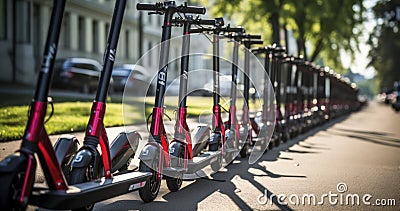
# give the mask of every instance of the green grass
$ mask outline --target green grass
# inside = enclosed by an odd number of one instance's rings
[[[78,99],[81,101],[76,101],[76,99],[66,98],[60,98],[54,98],[54,114],[50,120],[46,123],[45,128],[49,135],[66,133],[84,131],[88,122],[90,110],[92,104],[91,99]],[[31,100],[31,95],[10,95],[0,94],[0,99],[8,99],[8,102],[3,101],[0,105],[0,142],[21,139],[27,122],[29,106],[26,104]],[[139,124],[145,123],[147,116],[151,113],[154,101],[154,97],[147,97],[145,104],[143,98],[138,97],[134,97],[122,104],[122,100],[118,98],[111,100],[107,103],[106,114],[104,120],[105,127],[120,126],[124,125]],[[188,117],[196,117],[200,115],[207,115],[211,114],[212,108],[212,97],[200,97],[190,96],[187,101],[188,113]],[[164,103],[166,108],[165,111],[174,121],[177,107],[177,97],[166,97]],[[225,99],[221,99],[221,103],[227,110],[229,106]],[[243,104],[243,99],[238,99],[238,108]],[[50,113],[51,108],[49,105],[46,113]],[[255,104],[250,104],[251,109]]]
[[[60,103],[54,103],[54,114],[50,120],[46,123],[45,127],[49,135],[50,134],[57,134],[78,131],[84,131],[89,118],[91,103],[89,102],[64,102]],[[26,124],[28,116],[28,106],[24,105],[25,106],[8,106],[0,108],[0,141],[6,141],[18,139],[22,137]],[[122,118],[122,108],[120,103],[107,103],[107,111],[104,122],[107,127],[123,125]],[[48,108],[48,113],[50,113],[50,105]]]

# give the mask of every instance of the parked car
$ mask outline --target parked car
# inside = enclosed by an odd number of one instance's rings
[[[394,85],[391,101],[392,105],[392,108],[397,112],[399,112],[400,110],[400,84],[399,82],[395,82]]]
[[[135,95],[144,96],[147,92],[147,94],[151,94],[154,92],[153,87],[150,82],[151,81],[151,77],[148,73],[147,69],[142,66],[138,65],[128,64],[123,64],[125,65],[118,66],[114,68],[112,75],[114,82],[114,90],[120,92],[124,91],[130,95]]]
[[[219,77],[220,86],[219,95],[222,96],[230,96],[231,92],[231,83],[232,85],[231,75],[223,75]],[[213,85],[213,81],[211,80],[203,86],[203,90],[204,88],[205,92],[203,92],[204,97],[205,96],[210,96],[212,95]],[[237,85],[237,92],[242,92],[243,90],[243,84],[241,84],[240,81]]]
[[[179,94],[180,85],[179,81],[177,81],[175,82],[167,83],[166,88],[165,94],[168,96],[178,96]]]
[[[56,59],[55,63],[53,80],[52,85],[53,87],[67,89],[77,89],[86,94],[95,91],[97,88],[101,71],[103,66],[97,61],[93,59],[83,58],[63,58],[61,59]],[[113,82],[111,79],[109,91],[113,91]]]

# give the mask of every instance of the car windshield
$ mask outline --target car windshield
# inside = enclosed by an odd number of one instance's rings
[[[129,75],[131,71],[130,69],[120,68],[115,68],[112,73],[113,76],[129,76]]]

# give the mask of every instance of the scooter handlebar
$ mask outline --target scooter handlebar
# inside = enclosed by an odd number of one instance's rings
[[[263,41],[261,40],[253,40],[248,42],[252,43],[250,44],[263,44]]]
[[[223,31],[226,32],[242,33],[245,33],[245,29],[242,27],[236,27],[232,28],[230,27],[226,27],[228,28],[224,28]]]
[[[190,31],[188,32],[193,33],[202,33],[208,31],[214,31],[214,29],[212,28],[198,28],[194,29],[190,29]]]
[[[144,10],[161,12],[166,11],[170,9],[172,9],[176,12],[184,13],[199,14],[205,14],[206,10],[204,7],[188,6],[185,4],[178,6],[175,5],[175,2],[171,1],[172,2],[164,2],[166,3],[158,2],[153,4],[147,3],[137,3],[136,8],[138,10]]]
[[[261,39],[261,35],[253,35],[247,34],[249,35],[245,35],[242,37],[249,39]]]
[[[146,3],[137,3],[136,8],[138,10],[142,10],[157,11],[161,11],[163,8],[163,3],[159,2],[154,4]]]
[[[216,24],[216,20],[214,19],[215,20],[211,20],[199,19],[201,20],[197,20],[197,24],[202,25],[206,25],[215,26]]]

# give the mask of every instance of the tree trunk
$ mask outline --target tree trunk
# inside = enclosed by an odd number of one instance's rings
[[[284,37],[285,35],[284,39],[285,39],[286,52],[289,53],[289,46],[290,48],[289,44],[288,31],[286,27],[286,23],[285,22],[283,26],[284,32]]]
[[[272,43],[277,43],[275,44],[280,45],[280,33],[279,18],[279,14],[280,13],[276,12],[272,14],[269,19],[270,22],[272,27]]]
[[[317,43],[316,46],[316,47],[311,57],[310,61],[313,62],[314,62],[321,51],[323,47],[323,40],[324,39],[320,38]]]

